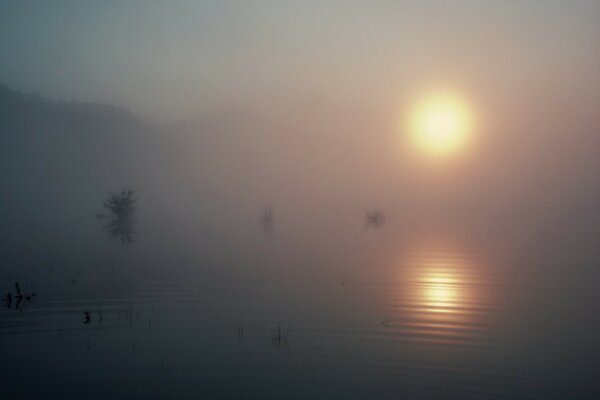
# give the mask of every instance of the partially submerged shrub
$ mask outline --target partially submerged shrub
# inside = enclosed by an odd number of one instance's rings
[[[110,193],[103,203],[103,207],[108,211],[109,222],[103,227],[110,238],[117,238],[123,243],[132,243],[135,235],[135,216],[137,212],[137,198],[134,191],[128,187],[121,189],[120,193]],[[107,217],[105,214],[98,214],[97,217],[103,219]]]

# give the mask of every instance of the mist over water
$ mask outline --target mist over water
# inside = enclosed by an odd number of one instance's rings
[[[600,272],[599,99],[598,6],[592,2],[477,5],[459,1],[451,7],[433,2],[367,5],[351,2],[316,5],[263,1],[254,5],[181,2],[141,6],[135,2],[93,6],[8,3],[0,7],[0,78],[0,399],[60,398],[357,399],[597,399],[600,395],[600,317],[598,313]],[[406,122],[414,103],[431,89],[454,89],[473,109],[473,133],[461,152],[451,157],[433,157],[413,146]]]
[[[572,394],[592,399],[598,389],[592,373],[598,370],[597,264],[600,260],[597,243],[599,225],[594,211],[597,189],[575,173],[581,184],[565,171],[536,171],[538,181],[521,171],[500,186],[501,172],[486,158],[452,163],[438,170],[402,159],[379,140],[360,140],[360,131],[377,128],[348,122],[337,130],[333,122],[302,120],[297,127],[275,124],[254,115],[213,116],[202,124],[164,127],[143,122],[121,112],[96,106],[45,102],[3,88],[4,114],[3,157],[2,308],[0,328],[5,393],[10,398],[71,397],[80,392],[91,398],[198,398],[278,397],[305,398],[563,398]],[[134,218],[121,223],[119,207],[105,208],[111,192],[116,205],[128,186],[134,189]],[[31,298],[16,300],[15,283]],[[585,163],[587,150],[582,148],[578,158]],[[131,226],[135,234],[121,236]],[[543,188],[530,185],[545,180]]]

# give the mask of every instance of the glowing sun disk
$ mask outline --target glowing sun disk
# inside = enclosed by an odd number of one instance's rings
[[[459,96],[449,93],[436,93],[425,97],[415,105],[409,119],[409,131],[414,143],[425,152],[435,155],[444,155],[454,153],[462,149],[470,137],[473,127],[473,119],[471,111],[466,102]]]

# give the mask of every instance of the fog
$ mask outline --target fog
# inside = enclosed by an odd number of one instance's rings
[[[592,99],[556,97],[535,93],[522,93],[517,103],[502,100],[475,103],[480,123],[475,140],[460,158],[433,160],[417,152],[407,140],[400,121],[409,106],[399,104],[397,111],[343,105],[322,101],[261,113],[235,108],[203,114],[194,119],[172,124],[140,120],[128,111],[99,105],[48,101],[3,88],[3,235],[8,251],[36,252],[50,258],[55,251],[71,253],[82,246],[99,249],[106,245],[100,224],[94,218],[107,194],[130,185],[139,195],[139,236],[132,247],[169,250],[176,254],[185,254],[197,262],[211,253],[231,254],[230,247],[242,248],[264,245],[259,222],[262,211],[268,203],[274,208],[275,234],[271,241],[283,246],[305,246],[334,254],[347,246],[375,240],[390,248],[411,237],[437,235],[464,236],[482,246],[505,249],[561,243],[561,251],[570,246],[590,250],[587,240],[599,232],[595,209],[600,191],[593,182],[600,169],[596,155],[598,118],[593,112]],[[384,210],[388,223],[375,237],[364,229],[364,209]]]
[[[8,360],[0,370],[9,383],[6,395],[12,398],[72,397],[85,389],[92,398],[196,398],[209,394],[208,398],[596,398],[600,323],[596,315],[600,226],[600,157],[600,3],[595,1],[415,2],[371,1],[292,2],[268,1],[80,2],[9,1],[0,3],[0,286],[5,305],[0,314],[0,351]],[[446,90],[459,95],[472,110],[473,128],[465,147],[450,156],[433,156],[411,142],[410,119],[421,96]],[[78,382],[66,397],[67,376]]]

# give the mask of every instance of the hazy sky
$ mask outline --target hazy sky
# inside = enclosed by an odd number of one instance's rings
[[[301,105],[316,102],[335,102],[370,107],[394,107],[393,102],[422,86],[440,83],[458,87],[478,99],[489,98],[489,93],[511,96],[509,88],[544,87],[554,81],[558,90],[596,90],[600,85],[600,4],[597,0],[561,1],[550,0],[488,1],[354,1],[350,0],[308,1],[265,0],[261,1],[53,1],[1,0],[0,5],[0,81],[19,90],[39,92],[53,98],[98,101],[129,107],[139,114],[170,118],[192,117],[204,111],[233,106],[268,110],[275,104]]]

